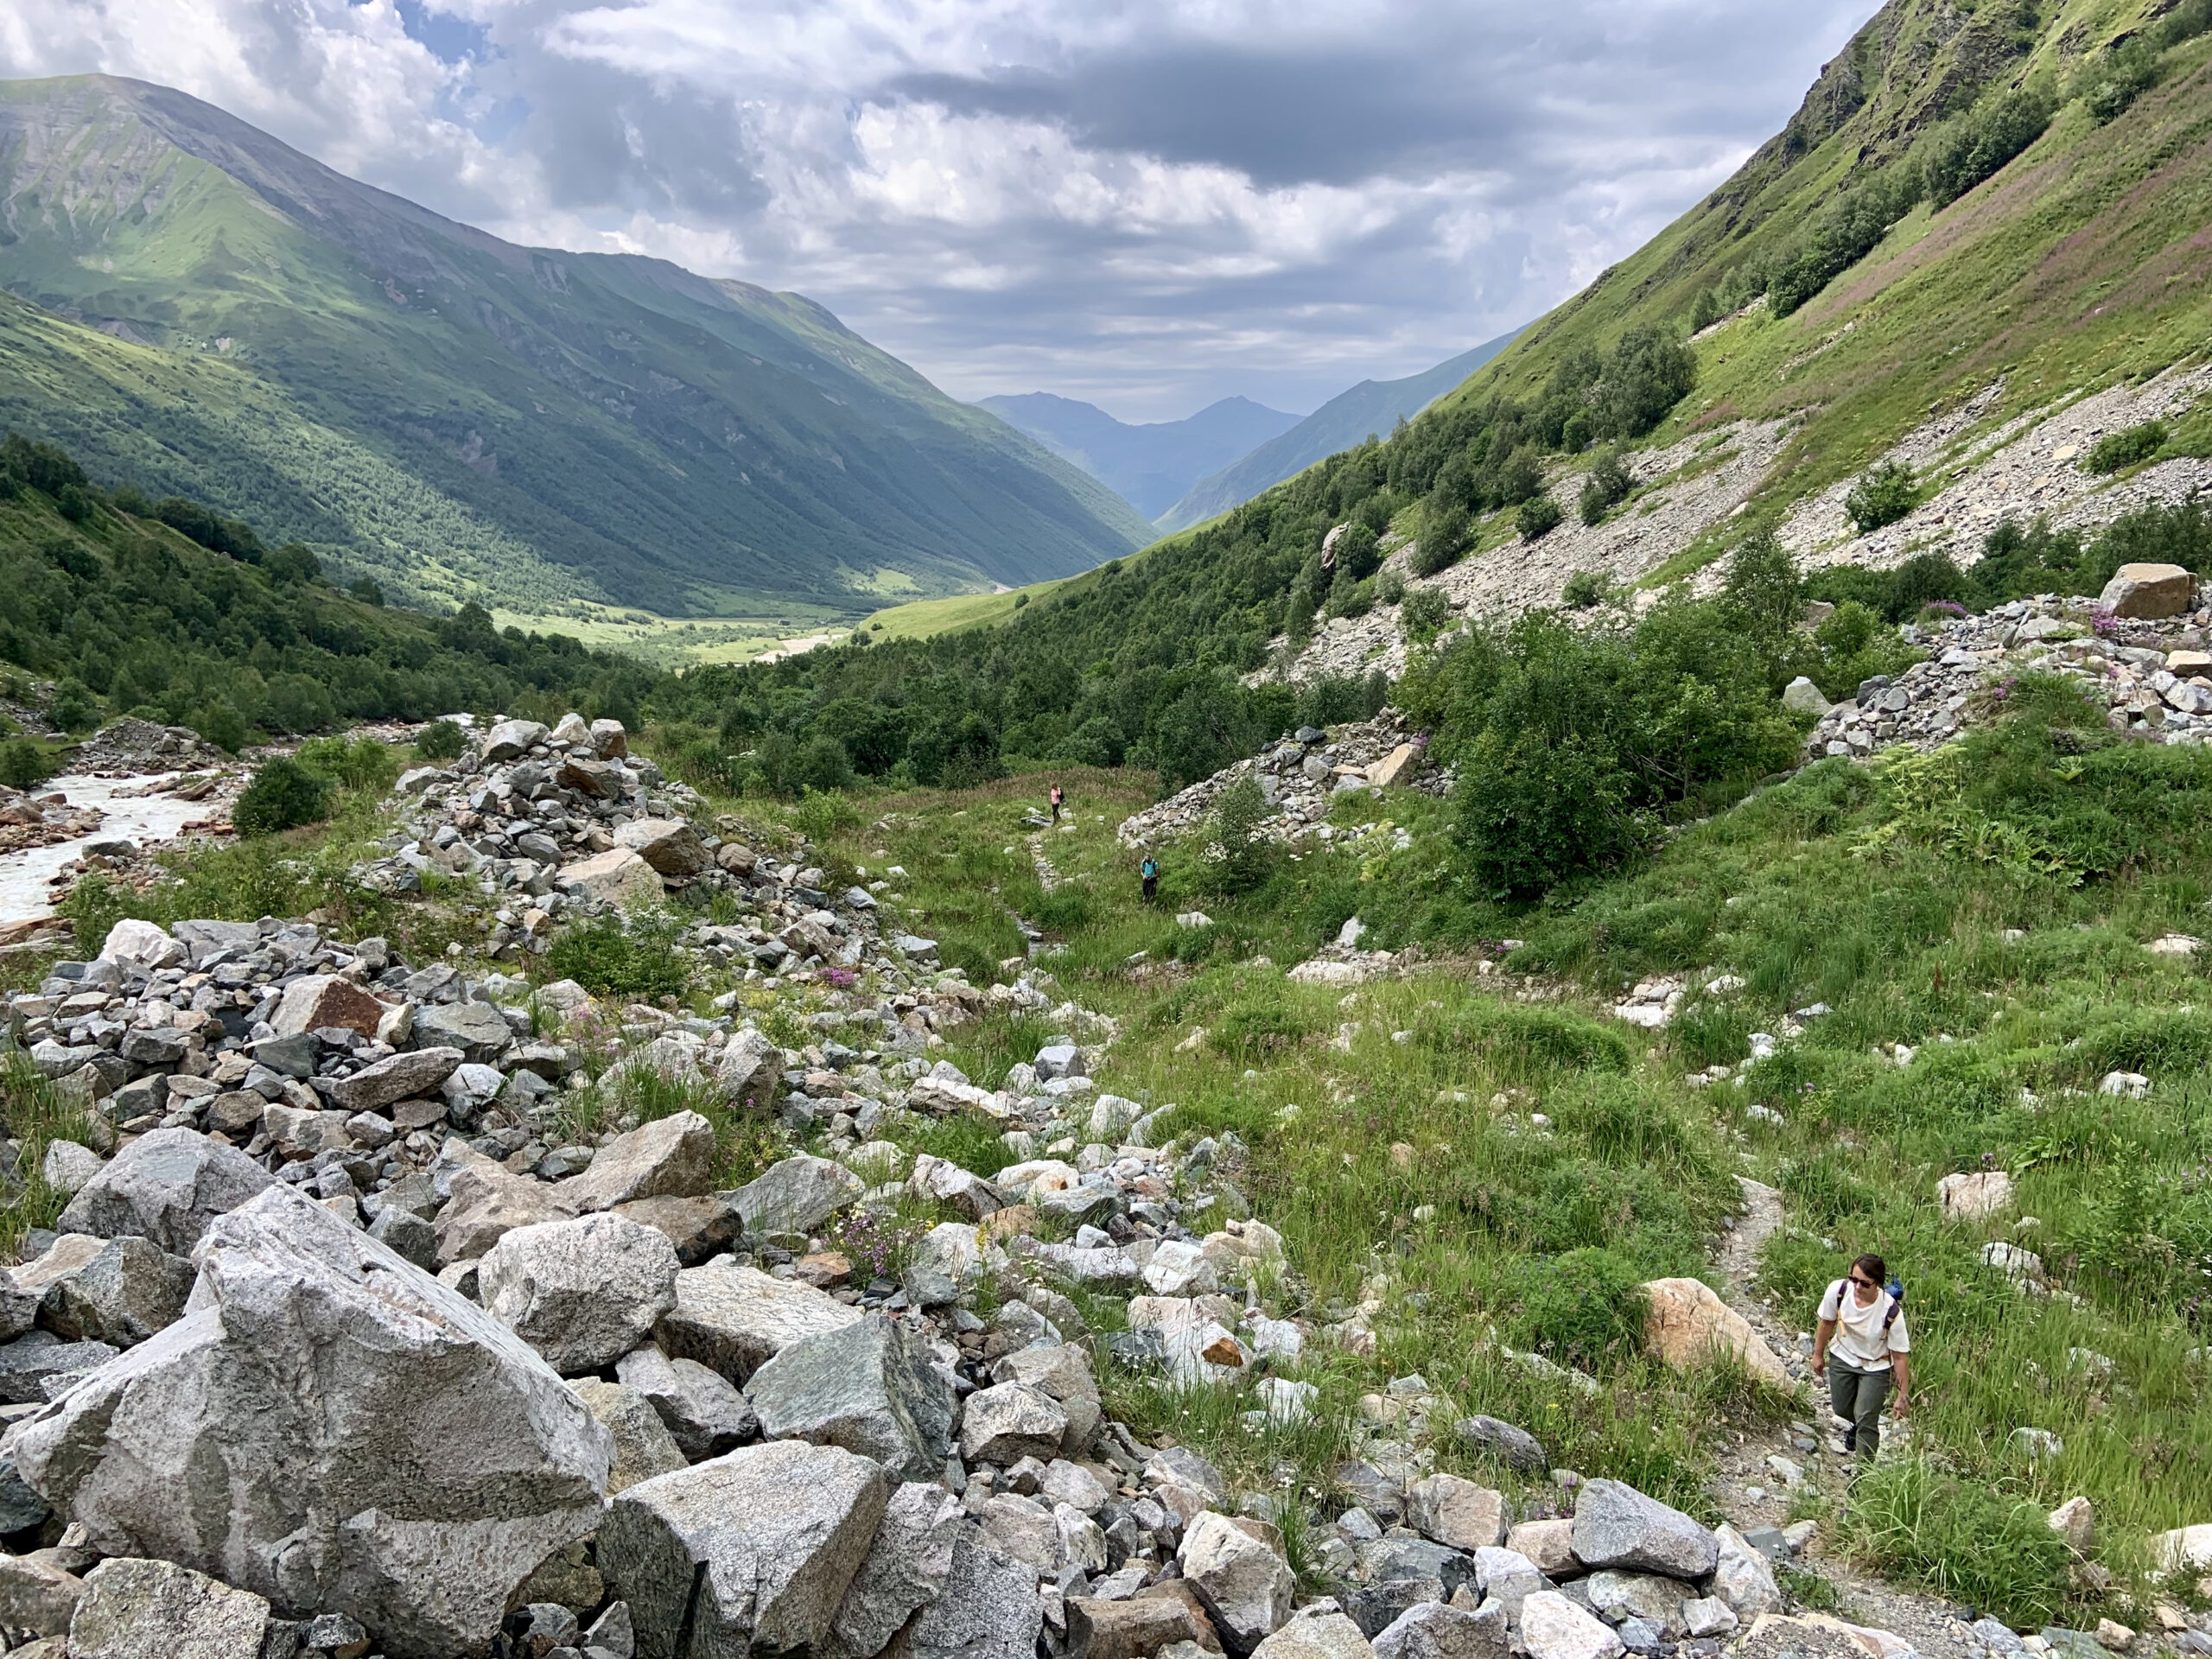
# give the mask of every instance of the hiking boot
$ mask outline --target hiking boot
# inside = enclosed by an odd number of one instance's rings
[[[1846,1453],[1855,1452],[1857,1430],[1855,1425],[1845,1431],[1843,1437],[1843,1447]]]

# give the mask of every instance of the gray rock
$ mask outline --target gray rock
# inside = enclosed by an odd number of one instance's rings
[[[1192,1610],[1176,1600],[1070,1597],[1065,1604],[1068,1630],[1067,1659],[1146,1659],[1179,1643],[1196,1647],[1198,1632]]]
[[[1024,1383],[1007,1382],[979,1391],[967,1398],[961,1421],[960,1443],[963,1459],[971,1464],[982,1461],[1007,1466],[1029,1455],[1046,1461],[1058,1455],[1068,1427],[1067,1414],[1050,1395]]]
[[[607,1659],[634,1659],[635,1647],[634,1622],[627,1604],[618,1600],[607,1607],[585,1634],[585,1648],[588,1655],[595,1649]]]
[[[1193,1488],[1218,1501],[1227,1498],[1229,1488],[1225,1479],[1215,1465],[1186,1446],[1171,1446],[1154,1452],[1143,1466],[1142,1476],[1148,1482],[1172,1480]]]
[[[73,1196],[97,1177],[104,1165],[99,1153],[71,1141],[50,1141],[41,1164],[41,1175],[52,1190],[66,1196]]]
[[[1342,1612],[1328,1611],[1318,1606],[1309,1609],[1261,1643],[1256,1652],[1264,1659],[1367,1659],[1372,1649],[1355,1622]]]
[[[937,1368],[923,1339],[880,1313],[856,1323],[801,1339],[784,1348],[754,1371],[745,1390],[767,1439],[797,1439],[839,1446],[868,1457],[912,1480],[940,1475],[950,1448],[957,1402],[951,1382]]]
[[[885,1659],[1033,1659],[1044,1621],[1033,1569],[976,1540],[964,1535],[954,1545],[950,1571],[944,1592],[903,1629],[885,1651]]]
[[[270,1605],[263,1596],[232,1587],[192,1569],[162,1560],[117,1558],[102,1560],[86,1577],[70,1629],[71,1659],[238,1659],[260,1654],[270,1624]]]
[[[1296,1580],[1281,1550],[1278,1534],[1264,1522],[1205,1511],[1188,1523],[1177,1557],[1183,1576],[1198,1593],[1226,1649],[1232,1655],[1246,1655],[1287,1621],[1291,1611]]]
[[[437,1270],[437,1236],[434,1226],[414,1213],[394,1204],[386,1203],[368,1230],[371,1236],[426,1273],[435,1274]]]
[[[189,1261],[163,1253],[143,1237],[124,1236],[108,1241],[87,1262],[56,1277],[45,1289],[39,1315],[42,1325],[67,1340],[105,1343],[121,1350],[141,1343],[181,1318],[197,1274]]]
[[[187,1128],[156,1128],[124,1147],[69,1204],[56,1224],[58,1230],[108,1238],[132,1233],[145,1237],[171,1255],[188,1255],[213,1219],[232,1211],[276,1184],[275,1178],[236,1147],[225,1146]]]
[[[995,1382],[1021,1382],[1053,1398],[1066,1416],[1068,1425],[1062,1436],[1061,1452],[1072,1457],[1089,1445],[1103,1415],[1099,1393],[1088,1363],[1085,1350],[1075,1344],[1056,1343],[1020,1349],[1001,1359],[991,1374]]]
[[[457,1002],[420,1007],[415,1019],[415,1038],[419,1046],[457,1049],[467,1063],[489,1064],[512,1046],[515,1033],[499,1008],[483,1002]]]
[[[1351,1459],[1338,1465],[1333,1471],[1335,1482],[1352,1500],[1387,1525],[1395,1523],[1403,1513],[1404,1496],[1402,1482],[1363,1460]]]
[[[818,1289],[741,1266],[713,1265],[678,1272],[676,1307],[659,1322],[658,1345],[673,1357],[694,1358],[734,1382],[744,1383],[760,1365],[795,1341],[858,1322],[863,1316],[859,1309],[843,1306]]]
[[[22,1480],[11,1458],[0,1457],[0,1535],[14,1534],[43,1523],[52,1513],[50,1506]]]
[[[118,1357],[121,1351],[105,1342],[67,1343],[48,1332],[36,1332],[0,1348],[0,1404],[44,1404],[66,1388]]]
[[[1533,1435],[1511,1424],[1490,1416],[1478,1415],[1461,1420],[1456,1430],[1462,1441],[1504,1462],[1510,1467],[1520,1471],[1541,1474],[1548,1471],[1550,1465],[1547,1451]]]
[[[1531,1659],[1615,1659],[1624,1649],[1618,1637],[1592,1614],[1559,1592],[1547,1591],[1529,1596],[1521,1608],[1520,1635]]]
[[[1442,1604],[1428,1603],[1410,1607],[1372,1640],[1376,1659],[1507,1659],[1510,1650],[1508,1622],[1503,1607],[1494,1606],[1472,1612]]]
[[[823,1659],[874,1659],[917,1611],[938,1600],[949,1583],[956,1543],[973,1529],[965,1520],[957,1497],[934,1483],[909,1482],[892,1491],[878,1530],[838,1609]]]
[[[486,734],[480,758],[484,764],[490,765],[517,759],[533,747],[547,741],[550,734],[549,728],[537,721],[523,719],[509,719],[494,723]]]
[[[27,1481],[64,1515],[86,1526],[93,1547],[117,1556],[153,1552],[289,1605],[346,1612],[363,1621],[393,1659],[438,1659],[488,1649],[510,1594],[543,1559],[597,1524],[611,1453],[608,1437],[578,1397],[505,1326],[310,1199],[279,1186],[209,1226],[190,1313],[12,1430],[6,1444]]]
[[[698,836],[684,820],[668,818],[644,818],[624,824],[613,834],[616,844],[634,852],[660,874],[679,876],[694,874],[707,868],[713,861]]]
[[[1448,1474],[1433,1474],[1416,1483],[1408,1491],[1408,1522],[1435,1542],[1458,1551],[1500,1544],[1510,1517],[1506,1500],[1501,1492]]]
[[[734,1385],[708,1367],[689,1358],[671,1358],[656,1347],[647,1344],[621,1357],[616,1367],[618,1380],[638,1391],[652,1404],[689,1463],[719,1456],[759,1437],[760,1423],[752,1406]]]
[[[0,1555],[0,1628],[11,1632],[29,1631],[34,1637],[66,1636],[76,1607],[84,1592],[83,1580],[42,1552],[21,1557]]]
[[[700,1114],[687,1110],[645,1124],[615,1139],[595,1154],[589,1169],[557,1185],[561,1200],[575,1214],[605,1211],[622,1203],[655,1197],[700,1197],[709,1192],[715,1148],[713,1128]]]
[[[1715,1530],[1718,1557],[1711,1592],[1728,1605],[1744,1623],[1749,1624],[1764,1613],[1779,1610],[1783,1601],[1768,1555],[1726,1522]]]
[[[1605,1569],[1593,1573],[1582,1584],[1590,1606],[1615,1624],[1630,1617],[1640,1618],[1658,1629],[1665,1638],[1678,1639],[1685,1634],[1681,1605],[1686,1597],[1694,1593],[1692,1586],[1655,1574]]]
[[[513,1174],[485,1159],[454,1170],[449,1181],[449,1199],[439,1212],[435,1228],[441,1270],[458,1262],[480,1260],[513,1229],[572,1218],[573,1213],[558,1196],[558,1191],[525,1176]]]
[[[440,1088],[467,1057],[459,1046],[429,1046],[389,1056],[350,1076],[332,1083],[329,1096],[335,1105],[349,1112],[378,1112],[399,1101],[431,1094]]]
[[[1359,1549],[1362,1576],[1371,1583],[1408,1579],[1433,1579],[1440,1582],[1446,1599],[1462,1585],[1474,1582],[1474,1566],[1468,1554],[1430,1541],[1393,1534]]]
[[[1441,1580],[1433,1577],[1411,1577],[1383,1580],[1362,1589],[1341,1591],[1338,1599],[1342,1610],[1369,1639],[1376,1638],[1407,1613],[1418,1606],[1446,1604],[1448,1592]]]
[[[825,1159],[802,1154],[779,1161],[734,1194],[746,1234],[811,1234],[834,1214],[859,1198],[866,1187],[859,1177],[843,1166]]]
[[[676,1305],[676,1284],[679,1268],[674,1248],[662,1233],[618,1216],[597,1214],[516,1229],[504,1235],[484,1257],[480,1268],[479,1299],[486,1310],[529,1343],[557,1370],[569,1376],[601,1370],[639,1346]]]
[[[1593,1572],[1605,1568],[1649,1572],[1684,1580],[1701,1579],[1713,1573],[1719,1550],[1713,1535],[1688,1516],[1617,1481],[1600,1479],[1586,1483],[1578,1491],[1573,1537],[1575,1555]]]
[[[757,1030],[741,1030],[733,1034],[715,1059],[715,1081],[733,1106],[766,1110],[780,1099],[783,1071],[782,1051]]]
[[[821,1649],[883,1515],[888,1494],[882,1472],[874,1463],[841,1449],[782,1440],[741,1448],[719,1459],[632,1486],[614,1499],[599,1531],[596,1559],[611,1587],[631,1606],[639,1651],[648,1659],[687,1659],[697,1656]]]
[[[642,1481],[688,1466],[688,1461],[652,1404],[639,1391],[618,1382],[611,1383],[594,1377],[570,1383],[611,1437],[613,1452],[606,1491],[609,1497]]]

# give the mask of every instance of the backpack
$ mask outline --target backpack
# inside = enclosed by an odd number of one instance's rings
[[[1158,874],[1158,867],[1155,861],[1150,858],[1147,858],[1142,863],[1141,873],[1145,879],[1154,879]]]

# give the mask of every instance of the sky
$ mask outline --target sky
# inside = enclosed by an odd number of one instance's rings
[[[1636,248],[1725,178],[1781,124],[1877,0],[14,0],[0,11],[0,75],[108,72],[166,83],[216,104],[343,171],[520,243],[658,255],[704,272],[806,293],[959,397],[1042,390],[1094,402],[1126,421],[1175,419],[1231,394],[1302,414],[1359,379],[1411,374],[1533,319]]]

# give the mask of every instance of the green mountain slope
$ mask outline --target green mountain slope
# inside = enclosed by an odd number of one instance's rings
[[[1066,575],[1125,550],[1148,533],[1138,516],[1093,480],[983,411],[957,404],[803,298],[696,276],[659,261],[518,248],[338,175],[215,109],[159,86],[96,76],[0,86],[0,284],[76,327],[10,306],[0,358],[0,419],[64,439],[98,478],[195,494],[410,593],[536,604],[607,600],[675,613],[730,611],[778,599],[849,603],[878,591],[943,593]]]
[[[1122,423],[1094,405],[1042,392],[984,398],[979,404],[1104,482],[1149,518],[1166,512],[1196,480],[1235,460],[1300,423],[1300,418],[1238,397],[1220,400],[1181,421],[1141,424]]]
[[[1439,397],[1452,391],[1504,350],[1515,336],[1506,334],[1419,373],[1394,381],[1365,380],[1333,398],[1297,424],[1268,440],[1227,467],[1199,480],[1158,519],[1160,528],[1171,531],[1202,522],[1243,502],[1328,455],[1361,442],[1364,437],[1389,432],[1399,420],[1409,418]]]

